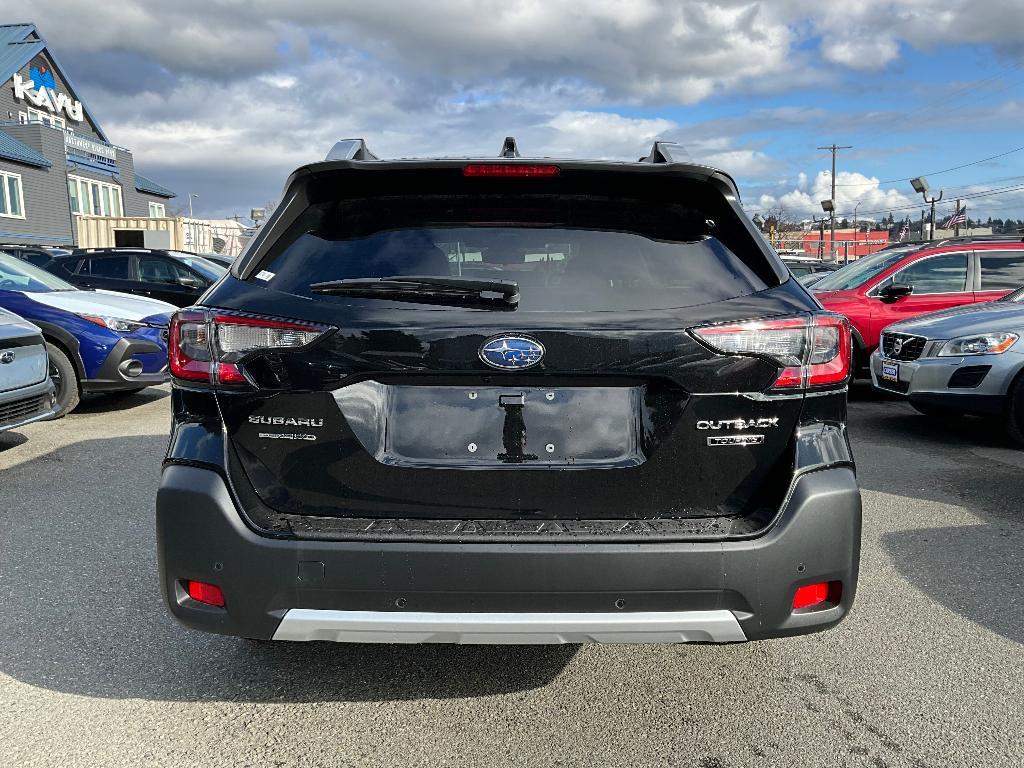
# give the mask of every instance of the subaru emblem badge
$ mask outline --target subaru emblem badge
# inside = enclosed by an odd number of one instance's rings
[[[504,370],[521,370],[533,367],[541,362],[545,353],[545,349],[541,343],[528,337],[515,335],[499,335],[486,340],[479,349],[479,357],[487,365],[493,368]]]
[[[0,364],[9,364],[14,362],[16,358],[15,352],[11,350],[8,350],[0,353]]]

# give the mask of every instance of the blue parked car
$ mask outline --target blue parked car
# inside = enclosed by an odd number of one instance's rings
[[[0,252],[0,306],[23,317],[42,329],[49,358],[49,372],[55,386],[56,416],[64,415],[76,407],[83,392],[132,392],[168,381],[167,329],[174,306],[155,299],[101,290],[82,290],[54,275],[4,252]]]

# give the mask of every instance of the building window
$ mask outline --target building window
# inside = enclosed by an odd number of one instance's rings
[[[68,180],[69,198],[72,212],[81,214],[119,217],[124,216],[121,190],[120,186],[75,176],[69,175]]]
[[[40,123],[49,126],[64,129],[66,126],[65,119],[40,110],[30,108],[27,108],[27,123]]]
[[[21,175],[0,171],[0,216],[12,218],[25,218]]]
[[[166,217],[165,203],[159,203],[149,202],[149,217],[162,218]]]

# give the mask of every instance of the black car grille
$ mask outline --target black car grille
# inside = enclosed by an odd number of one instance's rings
[[[921,355],[927,340],[923,337],[894,333],[883,333],[881,341],[883,356],[889,359],[903,361],[912,361],[918,359]]]
[[[31,397],[6,403],[0,404],[0,426],[10,423],[20,421],[35,415],[46,407],[47,403],[47,395]]]
[[[959,368],[953,373],[948,382],[947,386],[950,388],[975,388],[979,386],[991,369],[991,366],[967,366]]]

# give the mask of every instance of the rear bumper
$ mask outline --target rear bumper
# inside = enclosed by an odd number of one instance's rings
[[[744,541],[621,543],[512,543],[344,542],[274,539],[256,534],[245,525],[223,480],[214,471],[171,464],[165,468],[157,500],[158,547],[163,594],[172,613],[186,625],[201,630],[257,638],[383,642],[728,642],[801,634],[829,628],[841,621],[852,605],[857,583],[861,522],[860,496],[852,470],[845,468],[821,470],[799,477],[777,522],[760,537]],[[791,611],[793,595],[798,586],[823,581],[842,581],[842,600],[819,610]],[[217,584],[224,592],[226,609],[194,602],[182,586],[185,579]]]

